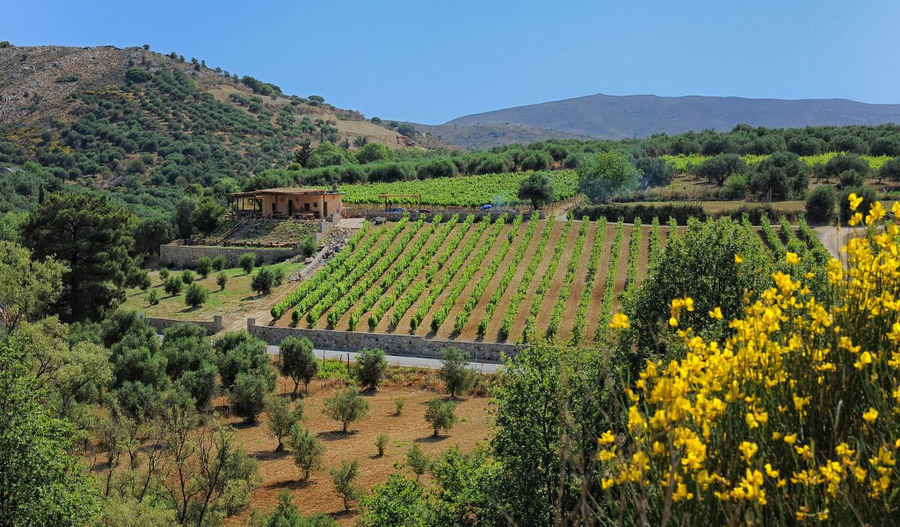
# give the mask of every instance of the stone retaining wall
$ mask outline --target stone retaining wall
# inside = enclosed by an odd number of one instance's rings
[[[162,265],[174,267],[193,267],[201,256],[205,256],[211,259],[221,256],[225,259],[225,267],[237,267],[240,256],[251,251],[256,254],[258,266],[281,261],[299,254],[297,246],[285,248],[260,248],[224,246],[188,246],[171,243],[160,246],[160,260]]]
[[[213,321],[192,321],[168,319],[164,318],[145,317],[149,325],[154,328],[160,333],[164,331],[168,328],[180,323],[189,323],[203,327],[206,331],[207,335],[214,335],[223,329],[223,315],[214,315]]]
[[[272,345],[277,345],[287,336],[305,337],[312,341],[315,348],[339,351],[356,352],[361,350],[378,348],[384,350],[386,354],[430,358],[440,358],[442,350],[448,347],[454,347],[469,355],[471,361],[486,362],[501,362],[501,353],[511,357],[517,353],[516,346],[511,344],[477,342],[426,338],[419,336],[315,329],[274,327],[257,325],[254,318],[248,318],[247,323],[248,332]]]

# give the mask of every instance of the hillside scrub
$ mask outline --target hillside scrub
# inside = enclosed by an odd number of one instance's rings
[[[793,269],[801,262],[797,254],[786,254],[787,270],[772,273],[773,285],[762,290],[730,324],[735,333],[721,344],[694,331],[686,317],[688,307],[699,300],[687,296],[671,301],[672,332],[677,331],[684,349],[683,356],[668,364],[659,360],[648,360],[630,396],[627,421],[601,434],[599,458],[608,471],[601,487],[624,497],[629,509],[626,513],[640,523],[701,517],[713,523],[727,523],[737,517],[753,517],[765,524],[814,521],[842,524],[879,524],[896,515],[898,495],[890,490],[900,477],[896,459],[898,445],[897,374],[900,363],[896,351],[900,309],[881,304],[881,299],[897,290],[898,229],[879,202],[873,202],[864,217],[860,197],[849,195],[850,223],[871,229],[872,238],[849,238],[847,269],[833,258],[826,267],[832,296],[814,297],[804,274]]]

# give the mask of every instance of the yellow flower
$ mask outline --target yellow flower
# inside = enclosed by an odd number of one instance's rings
[[[793,434],[785,435],[783,439],[789,445],[793,445],[795,442],[797,438],[797,434],[795,433]]]
[[[800,262],[800,258],[798,254],[788,251],[786,253],[786,262],[791,265],[797,264]]]
[[[734,260],[736,264],[742,264],[744,260],[743,259],[742,257],[737,254],[734,254]]]
[[[871,205],[869,213],[866,217],[866,225],[872,225],[885,216],[886,212],[882,205],[880,201],[876,201],[875,203]]]
[[[856,212],[851,217],[848,221],[849,226],[855,226],[861,223],[863,219],[862,213]]]
[[[615,440],[615,436],[610,432],[612,431],[607,430],[607,431],[603,433],[601,437],[597,440],[601,444],[610,444],[614,442]]]
[[[614,313],[612,320],[609,324],[610,329],[627,329],[630,327],[630,323],[628,321],[628,316],[623,313]]]
[[[900,218],[900,201],[895,201],[893,205],[891,210],[895,218]]]
[[[603,449],[598,452],[598,459],[602,462],[606,462],[616,457],[614,450],[609,450]]]
[[[850,211],[856,211],[862,202],[864,198],[857,196],[857,193],[851,193],[848,198],[850,203]]]
[[[689,500],[693,499],[693,493],[688,492],[685,483],[678,483],[676,492],[672,495],[673,502],[677,502],[683,499]]]
[[[853,364],[856,369],[862,370],[865,365],[871,364],[873,359],[871,354],[866,350],[859,355],[859,359]]]
[[[708,311],[708,315],[712,318],[718,320],[719,320],[723,319],[723,315],[722,311],[720,307],[716,307],[712,310]]]
[[[670,317],[669,321],[668,322],[671,327],[677,327],[678,325],[678,320],[674,317]]]
[[[870,407],[869,410],[863,413],[862,417],[865,421],[870,423],[875,421],[878,417],[878,411],[875,409]]]
[[[770,463],[766,463],[764,468],[765,468],[766,473],[769,477],[774,479],[779,477],[779,471],[773,469]]]
[[[758,446],[756,443],[752,442],[743,441],[739,447],[743,455],[744,461],[748,463],[753,456],[758,450]]]

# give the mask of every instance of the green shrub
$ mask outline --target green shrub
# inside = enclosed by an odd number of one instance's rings
[[[211,262],[213,270],[217,271],[222,271],[225,266],[225,262],[224,257],[220,255],[213,258]]]
[[[384,452],[388,442],[388,437],[386,433],[380,433],[376,436],[375,445],[378,451],[378,456],[381,457],[384,455]]]
[[[288,445],[292,452],[293,459],[295,464],[304,474],[303,481],[308,480],[310,472],[320,467],[322,459],[324,455],[324,447],[320,441],[307,429],[303,428],[299,422],[293,425],[291,431]]]
[[[221,272],[217,275],[216,280],[216,282],[220,289],[220,290],[224,290],[228,280],[226,273],[222,272]]]
[[[250,274],[255,266],[256,260],[256,254],[252,252],[248,252],[241,255],[239,259],[239,267],[243,269],[246,274]]]
[[[175,275],[171,275],[164,281],[164,290],[168,295],[172,296],[176,296],[181,293],[184,283],[180,277]]]
[[[418,481],[420,476],[426,472],[431,465],[431,461],[427,454],[417,445],[413,445],[407,453],[405,463],[416,476],[416,481]]]
[[[838,187],[842,189],[854,187],[859,187],[863,185],[865,180],[864,175],[852,169],[849,169],[842,172],[838,175]]]
[[[325,399],[324,404],[323,413],[327,416],[342,423],[342,432],[346,434],[348,425],[353,422],[364,418],[368,412],[368,403],[355,386],[351,386],[342,389],[338,389],[329,397]]]
[[[148,301],[149,305],[153,306],[158,305],[159,302],[158,293],[156,289],[151,289],[148,296]]]
[[[233,415],[243,418],[247,422],[255,422],[257,417],[264,409],[266,396],[270,390],[270,385],[266,375],[259,372],[252,371],[248,372],[241,372],[236,375],[233,387],[228,391],[228,398],[231,411]]]
[[[357,357],[355,367],[356,378],[362,386],[369,390],[375,390],[382,379],[387,366],[387,362],[383,350],[377,349],[372,350],[362,350]]]
[[[476,373],[468,366],[468,359],[458,348],[447,348],[442,351],[442,366],[437,375],[444,381],[446,389],[450,392],[451,398],[455,399],[457,394],[461,393],[469,389],[474,382]]]
[[[201,256],[197,261],[195,267],[198,273],[202,278],[206,278],[212,269],[212,263],[211,259],[205,256]]]
[[[185,294],[185,304],[191,307],[196,307],[201,305],[207,301],[208,297],[208,290],[196,283],[191,283],[187,288]]]
[[[627,301],[626,307],[639,353],[632,354],[634,368],[643,366],[643,353],[664,353],[667,347],[657,336],[667,328],[672,300],[687,296],[694,299],[695,305],[693,312],[682,313],[682,323],[689,325],[702,334],[722,335],[727,327],[727,321],[742,314],[745,306],[745,291],[761,291],[770,283],[771,265],[769,255],[756,234],[729,219],[701,222],[692,219],[684,233],[668,241],[655,266],[651,268],[634,297]],[[711,318],[707,313],[717,307],[722,310],[724,321]],[[738,264],[734,255],[739,255],[744,261]]]
[[[160,279],[164,281],[165,280],[169,277],[170,272],[169,271],[166,267],[164,267],[160,269],[158,274],[159,274]]]
[[[400,416],[402,413],[403,408],[405,405],[405,400],[402,396],[398,396],[394,398],[395,415]]]
[[[331,468],[330,473],[335,490],[342,499],[346,511],[349,511],[352,503],[360,499],[364,494],[363,489],[355,483],[358,476],[359,461],[355,459],[350,462],[342,459],[340,468]]]
[[[251,290],[262,295],[266,295],[270,293],[275,283],[275,277],[272,271],[268,268],[260,268],[254,276],[251,282]]]
[[[309,257],[316,253],[317,245],[313,236],[308,236],[299,242],[298,248],[300,252],[304,257]]]
[[[318,362],[314,354],[312,342],[308,339],[289,336],[283,339],[279,345],[279,365],[281,374],[294,380],[293,394],[296,394],[300,381],[304,382],[307,394],[309,382],[317,375],[319,367]]]
[[[834,215],[836,197],[834,188],[829,185],[816,186],[809,194],[805,203],[806,216],[812,223],[829,223]]]
[[[194,274],[191,270],[187,269],[182,271],[181,275],[181,279],[184,284],[187,285],[194,283],[195,278]]]
[[[428,401],[424,419],[433,427],[433,436],[437,437],[441,429],[448,431],[452,428],[456,421],[455,411],[456,405],[453,401],[448,401],[438,398]]]
[[[293,427],[302,420],[304,407],[300,401],[295,402],[292,409],[286,399],[276,394],[270,394],[265,399],[265,406],[267,426],[270,433],[277,441],[277,445],[275,451],[279,452],[283,450],[283,440],[290,435]]]

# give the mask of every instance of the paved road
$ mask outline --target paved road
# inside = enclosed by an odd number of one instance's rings
[[[841,260],[841,262],[846,263],[846,253],[840,253],[841,249],[851,237],[857,237],[865,235],[865,228],[844,226],[840,230],[836,227],[832,226],[822,226],[818,227],[814,227],[813,231],[833,257]]]
[[[386,360],[391,365],[422,368],[439,369],[441,366],[441,361],[437,359],[422,358],[405,356],[387,355]],[[317,357],[322,357],[334,359],[347,359],[348,355],[353,361],[359,353],[316,349],[315,353]],[[484,373],[496,373],[502,364],[486,362],[473,362],[469,363],[470,367],[477,371]],[[271,354],[279,354],[279,346],[269,345],[266,350]]]

